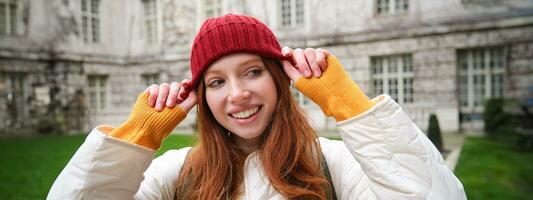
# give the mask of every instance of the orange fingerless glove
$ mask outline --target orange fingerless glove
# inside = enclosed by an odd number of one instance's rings
[[[186,113],[178,106],[171,108],[166,107],[163,111],[159,112],[154,108],[149,106],[148,103],[149,94],[143,93],[138,96],[138,97],[129,119],[120,126],[109,133],[110,136],[150,148],[156,150],[159,148],[164,138],[168,136],[175,127],[186,117]]]
[[[333,116],[338,121],[345,120],[364,112],[372,107],[375,103],[368,98],[355,82],[351,79],[335,56],[329,55],[327,58],[327,69],[322,73],[321,77],[317,78],[313,77],[309,78],[302,77],[297,80],[295,84],[296,88],[313,101],[318,104],[327,116]]]

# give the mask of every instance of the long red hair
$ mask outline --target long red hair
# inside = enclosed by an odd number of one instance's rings
[[[289,199],[326,199],[326,190],[329,184],[322,174],[320,166],[321,151],[317,136],[292,95],[289,85],[288,78],[283,71],[280,62],[276,60],[263,58],[263,60],[275,83],[278,96],[278,100],[271,124],[262,135],[262,140],[258,149],[262,167],[272,186],[285,197]],[[247,155],[237,147],[232,137],[228,137],[226,129],[217,122],[208,106],[205,96],[205,84],[201,79],[198,89],[198,116],[200,141],[190,153],[186,162],[182,168],[177,186],[178,193],[186,184],[187,190],[179,194],[183,199],[231,199],[239,197],[244,192],[239,190],[244,178],[243,170],[245,160]]]

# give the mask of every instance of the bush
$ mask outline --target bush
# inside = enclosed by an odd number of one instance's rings
[[[483,115],[484,125],[484,129],[488,136],[493,138],[500,135],[507,133],[512,132],[511,121],[511,116],[504,111],[505,101],[503,98],[493,98],[486,101],[484,110]]]
[[[431,141],[437,148],[441,153],[444,149],[443,148],[443,143],[442,139],[441,132],[438,121],[437,117],[435,114],[431,114],[429,119],[428,136]]]

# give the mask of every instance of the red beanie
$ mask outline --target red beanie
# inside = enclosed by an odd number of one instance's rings
[[[222,57],[233,53],[244,52],[256,54],[264,57],[268,57],[278,59],[284,59],[281,53],[281,47],[272,31],[263,23],[257,19],[249,16],[231,14],[227,14],[222,16],[208,19],[204,22],[195,38],[191,51],[190,66],[192,75],[191,86],[188,90],[196,88],[199,80],[203,73],[213,62]]]

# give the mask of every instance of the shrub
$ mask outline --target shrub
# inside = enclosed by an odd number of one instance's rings
[[[504,111],[505,101],[503,98],[493,98],[487,100],[485,104],[483,115],[484,125],[484,129],[488,136],[493,138],[497,136],[505,133],[509,132],[510,128],[511,120],[511,116]]]
[[[438,121],[437,117],[435,114],[431,114],[429,119],[428,136],[432,143],[436,146],[438,150],[442,152],[444,150],[443,147],[443,143],[442,139],[441,132]]]

